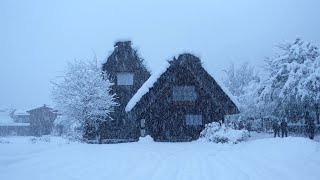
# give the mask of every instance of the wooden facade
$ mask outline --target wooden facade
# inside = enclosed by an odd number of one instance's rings
[[[140,100],[129,113],[129,117],[137,124],[138,128],[135,134],[139,134],[141,120],[145,121],[145,128],[146,134],[150,135],[157,141],[188,141],[197,139],[205,124],[215,121],[223,120],[225,115],[239,113],[238,109],[235,104],[202,66],[200,59],[190,54],[182,54],[176,59],[169,61],[170,65],[166,71],[160,76],[147,93],[142,96]]]

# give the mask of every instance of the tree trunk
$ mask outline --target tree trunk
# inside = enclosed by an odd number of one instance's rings
[[[320,124],[320,115],[319,108],[320,110],[319,105],[318,103],[314,106],[316,106],[316,116],[317,124]]]

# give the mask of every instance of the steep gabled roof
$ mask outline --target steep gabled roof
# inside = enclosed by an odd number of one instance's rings
[[[157,73],[151,75],[151,76],[142,86],[137,92],[131,99],[128,103],[125,110],[127,112],[131,111],[140,100],[145,96],[158,80],[160,78],[166,73],[167,73],[170,68],[177,65],[179,66],[184,64],[188,64],[192,66],[185,66],[188,68],[192,68],[188,70],[190,73],[194,72],[193,76],[194,75],[196,79],[208,93],[212,96],[217,89],[215,89],[213,87],[215,83],[219,86],[218,90],[219,90],[225,93],[226,95],[230,100],[236,107],[240,105],[239,104],[230,92],[223,85],[223,84],[218,81],[215,80],[202,66],[202,64],[199,58],[191,54],[181,54],[178,58],[166,63]],[[203,84],[203,78],[209,80],[208,84]],[[196,72],[195,69],[200,69]]]
[[[154,84],[158,79],[161,75],[167,71],[167,68],[171,65],[167,62],[165,62],[165,63],[156,73],[152,74],[149,78],[140,88],[130,100],[127,104],[125,108],[126,113],[127,112],[131,111],[131,109],[135,106],[137,102],[139,102],[142,97],[147,93],[148,93],[151,88],[152,88]]]
[[[45,104],[44,105],[33,109],[26,111],[29,113],[31,113],[40,109],[46,109],[53,112],[55,111],[53,108]]]

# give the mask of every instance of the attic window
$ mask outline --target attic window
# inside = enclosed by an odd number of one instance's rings
[[[202,125],[202,115],[186,115],[186,125],[190,125],[194,126],[198,125]]]
[[[190,101],[196,101],[197,97],[197,92],[196,94],[195,87],[193,86],[174,86],[173,89],[173,101],[187,102]]]
[[[133,73],[123,72],[119,73],[117,73],[117,85],[133,85],[133,75],[134,77]]]

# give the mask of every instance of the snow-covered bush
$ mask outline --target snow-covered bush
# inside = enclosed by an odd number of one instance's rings
[[[44,142],[50,143],[51,139],[50,140],[50,136],[43,136],[41,137],[34,137],[30,138],[31,143]]]
[[[205,125],[205,129],[200,133],[200,138],[204,138],[206,140],[210,142],[219,143],[234,143],[234,144],[247,140],[250,136],[248,131],[246,130],[236,130],[231,127],[229,127],[224,124],[217,122],[213,122]]]
[[[139,143],[150,143],[154,142],[153,138],[149,135],[148,135],[144,137],[140,137],[139,139]]]
[[[77,138],[82,135],[87,136],[86,131],[88,128],[98,130],[100,124],[104,121],[110,120],[110,113],[113,112],[114,108],[117,104],[114,100],[114,94],[111,93],[111,88],[112,84],[105,73],[97,62],[96,57],[92,60],[86,61],[74,61],[73,63],[69,63],[63,76],[56,82],[54,82],[54,86],[52,92],[53,101],[57,110],[61,118],[58,124],[63,126],[67,130],[67,134],[73,136],[73,138]],[[93,138],[99,138],[98,133],[94,133]]]
[[[5,140],[1,140],[0,138],[0,144],[10,144],[10,141]]]

